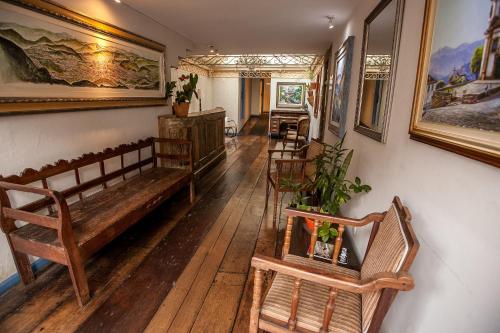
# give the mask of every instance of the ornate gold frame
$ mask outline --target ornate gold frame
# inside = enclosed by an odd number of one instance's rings
[[[167,102],[165,98],[158,98],[134,97],[132,98],[103,98],[97,99],[67,98],[0,98],[0,115],[15,115],[29,113],[36,113],[89,110],[119,108],[146,106],[157,106],[166,105]],[[103,34],[117,38],[166,54],[166,49],[164,45],[107,23],[94,19],[73,11],[51,1],[37,0],[0,0],[1,1],[32,10],[39,13]]]
[[[459,133],[457,129],[453,132],[453,126],[441,125],[423,126],[419,124],[419,118],[424,100],[424,93],[426,89],[427,76],[430,58],[430,53],[435,22],[436,8],[437,0],[426,0],[426,3],[422,33],[419,60],[417,72],[412,114],[409,131],[410,138],[434,146],[477,160],[499,167],[500,167],[500,142],[494,138],[483,138],[475,137],[467,130],[463,130]]]

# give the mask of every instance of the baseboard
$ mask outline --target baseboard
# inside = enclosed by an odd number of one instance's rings
[[[13,287],[21,282],[21,281],[20,277],[18,273],[16,273],[11,276],[0,283],[0,295],[2,295],[12,288]],[[35,273],[41,270],[47,266],[52,262],[41,258],[37,260],[32,263],[32,268]]]

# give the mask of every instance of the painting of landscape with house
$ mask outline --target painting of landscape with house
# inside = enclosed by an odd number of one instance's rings
[[[500,132],[500,49],[499,45],[500,33],[500,0],[438,0],[435,24],[427,82],[427,90],[423,106],[422,121],[483,130],[487,131]]]

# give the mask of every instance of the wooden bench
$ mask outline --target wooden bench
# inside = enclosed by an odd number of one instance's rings
[[[20,176],[0,177],[0,225],[8,240],[18,272],[25,285],[35,280],[27,254],[47,259],[67,266],[70,274],[79,305],[83,307],[90,299],[88,284],[84,268],[84,261],[186,185],[190,187],[190,201],[194,200],[194,183],[192,169],[192,143],[187,140],[150,138],[134,143],[123,145],[97,153],[86,154],[71,161],[61,160],[52,165],[43,166],[40,170],[25,169]],[[27,193],[31,199],[36,194],[36,200],[17,208],[12,208],[11,199],[19,198],[19,192]],[[59,191],[51,189],[51,184],[61,180],[62,177],[67,183],[68,178],[74,180],[75,185]],[[97,171],[99,176],[93,178],[87,177],[90,171]],[[15,225],[16,221],[28,222],[22,226]],[[127,166],[125,160],[134,160]],[[157,160],[161,160],[160,167]]]

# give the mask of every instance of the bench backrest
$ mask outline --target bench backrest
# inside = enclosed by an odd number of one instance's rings
[[[395,273],[408,271],[415,257],[419,245],[410,223],[411,216],[407,208],[403,206],[399,198],[395,197],[391,206],[386,213],[383,221],[379,223],[375,223],[365,256],[361,269],[361,279],[367,279],[378,273],[387,272]],[[362,331],[366,332],[379,330],[371,328],[373,319],[376,317],[376,321],[373,326],[379,326],[389,306],[396,294],[394,290],[389,290],[385,289],[383,290],[362,294]],[[383,293],[387,293],[388,300],[382,300]]]
[[[72,173],[74,178],[74,185],[59,191],[64,198],[76,196],[81,200],[84,192],[96,188],[107,189],[108,183],[119,178],[126,179],[127,174],[141,172],[145,168],[157,165],[157,159],[166,160],[172,160],[184,165],[191,165],[191,153],[190,142],[183,140],[174,140],[154,138],[148,138],[134,143],[124,144],[114,148],[109,148],[97,153],[88,153],[72,160],[60,160],[53,164],[47,165],[37,170],[30,168],[25,169],[21,174],[4,177],[0,175],[0,181],[21,185],[26,185],[36,183],[38,187],[40,182],[44,189],[51,189],[49,178],[68,173]],[[26,211],[35,212],[48,207],[50,211],[53,202],[52,198],[44,198],[32,202],[19,208]],[[99,169],[99,176],[82,182],[80,170],[91,166]],[[120,166],[108,172],[106,168],[106,161],[120,158]],[[170,142],[175,142],[175,147],[166,146]],[[134,162],[127,165],[125,159],[130,159]],[[135,158],[126,158],[130,155],[137,154]],[[160,149],[155,149],[158,142]],[[181,146],[188,145],[189,149]]]

